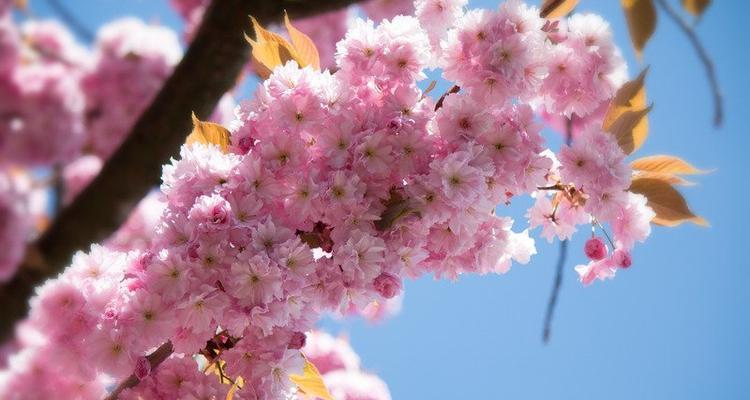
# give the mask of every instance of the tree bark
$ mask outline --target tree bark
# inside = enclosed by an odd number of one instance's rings
[[[36,262],[29,265],[30,256],[12,280],[0,286],[0,305],[3,311],[0,320],[0,339],[7,339],[12,332],[15,322],[27,315],[28,301],[37,285],[62,271],[76,251],[87,249],[90,244],[104,239],[119,227],[138,201],[152,188],[160,182],[161,166],[177,153],[191,127],[191,111],[204,118],[212,112],[221,97],[234,86],[249,58],[250,48],[243,35],[250,27],[248,15],[252,15],[263,24],[281,21],[285,9],[294,18],[309,16],[347,6],[357,0],[216,0],[209,6],[199,30],[184,56],[151,104],[139,118],[124,143],[104,165],[100,173],[69,207],[64,208],[49,228],[31,247]]]

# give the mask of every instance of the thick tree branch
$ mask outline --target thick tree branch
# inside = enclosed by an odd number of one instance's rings
[[[679,27],[687,37],[700,59],[705,69],[714,100],[714,127],[720,127],[723,122],[723,98],[713,62],[698,37],[691,24],[681,17],[677,11],[665,0],[657,0],[658,4],[664,9],[667,14]]]
[[[207,117],[215,107],[222,95],[233,87],[248,59],[250,49],[242,34],[250,27],[248,15],[254,15],[263,25],[282,20],[284,9],[293,18],[313,15],[347,6],[357,0],[324,0],[310,1],[288,0],[218,0],[213,2],[205,14],[203,22],[185,55],[152,103],[140,117],[126,140],[117,151],[105,164],[100,173],[72,204],[64,209],[45,233],[32,247],[34,253],[40,255],[43,261],[32,267],[24,265],[13,280],[0,286],[0,306],[4,310],[0,322],[0,339],[8,337],[17,321],[26,314],[29,299],[36,285],[60,272],[70,261],[73,253],[106,238],[121,224],[137,202],[160,181],[161,166],[177,153],[191,127],[191,111],[202,117]]]

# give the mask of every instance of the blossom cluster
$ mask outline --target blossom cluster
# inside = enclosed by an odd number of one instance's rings
[[[232,379],[243,377],[244,385],[234,399],[294,398],[297,389],[289,375],[301,373],[306,335],[323,313],[387,301],[401,294],[404,278],[427,274],[455,279],[464,274],[506,273],[513,262],[526,263],[536,251],[528,229],[512,230],[514,220],[497,214],[497,206],[525,194],[537,197],[528,213],[530,228],[541,226],[544,236],[568,238],[580,224],[611,225],[614,238],[612,255],[599,239],[587,244],[585,252],[593,262],[578,269],[584,283],[613,276],[616,269],[631,265],[630,248],[648,235],[652,213],[641,196],[627,192],[631,172],[614,138],[598,129],[588,129],[556,154],[547,148],[536,116],[543,113],[571,118],[593,111],[598,102],[611,97],[618,84],[612,72],[625,68],[601,19],[589,14],[568,23],[566,40],[540,18],[537,9],[514,0],[501,4],[498,10],[463,10],[464,0],[418,0],[418,17],[401,15],[379,23],[357,19],[336,47],[336,73],[300,67],[293,61],[276,68],[251,99],[239,104],[228,151],[204,143],[185,144],[179,157],[163,168],[161,193],[165,205],[148,246],[119,249],[94,245],[88,253],[78,253],[66,271],[37,290],[29,320],[18,330],[21,347],[0,379],[0,397],[14,399],[54,388],[47,398],[96,398],[107,383],[134,374],[139,380],[158,383],[124,391],[123,398],[137,398],[140,391],[165,390],[169,397],[215,398],[230,390],[198,372],[191,357],[204,354],[223,362],[223,372]],[[441,66],[444,77],[461,88],[435,102],[417,86],[431,66]],[[175,350],[162,368],[152,371],[145,356],[168,340]],[[568,74],[552,73],[549,63],[568,51],[591,55],[564,66]],[[583,86],[591,102],[575,93]]]
[[[28,20],[17,24],[8,12],[0,13],[0,174],[19,176],[18,170],[49,171],[45,174],[33,173],[50,181],[62,179],[61,203],[68,204],[97,175],[103,163],[125,138],[139,116],[155,95],[180,58],[182,52],[175,33],[167,28],[146,24],[132,17],[117,20],[102,26],[91,49],[80,45],[66,27],[53,20]],[[22,252],[25,244],[39,229],[32,223],[23,224],[25,231],[10,229],[14,224],[2,222],[9,228],[0,238],[7,249],[0,280],[8,280],[20,261],[15,255]],[[226,123],[233,118],[234,99],[225,94],[211,119]],[[40,212],[49,215],[48,206],[32,207],[13,206],[13,215],[20,219],[33,220]],[[10,191],[4,196],[18,199],[29,198],[31,194],[11,195]],[[45,186],[51,190],[52,186],[36,182],[33,186]],[[60,172],[53,172],[51,167],[60,168]],[[16,214],[24,208],[26,215]]]
[[[125,18],[111,23],[101,28],[97,36],[93,58],[93,65],[82,78],[81,86],[86,99],[86,120],[89,145],[92,152],[105,160],[119,145],[125,137],[140,114],[148,105],[181,57],[182,51],[176,35],[172,30],[157,26],[148,25],[135,18]]]

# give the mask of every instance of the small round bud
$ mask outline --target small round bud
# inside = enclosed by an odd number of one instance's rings
[[[617,266],[621,268],[626,269],[630,267],[632,263],[632,258],[630,254],[627,250],[620,249],[616,249],[612,256],[613,260]]]
[[[608,250],[606,245],[601,238],[597,237],[593,237],[585,243],[584,250],[585,253],[588,258],[594,261],[598,261],[606,257]]]
[[[134,374],[138,380],[142,380],[150,374],[151,370],[151,365],[149,361],[146,357],[139,357],[137,360],[134,372]]]
[[[297,331],[293,333],[288,345],[288,348],[294,350],[300,349],[305,346],[306,342],[306,337],[305,333]]]
[[[400,292],[401,288],[401,283],[399,278],[389,273],[382,273],[374,280],[373,285],[376,291],[383,297],[387,299],[393,298],[395,296]]]

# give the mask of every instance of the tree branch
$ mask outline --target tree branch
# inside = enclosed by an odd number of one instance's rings
[[[263,25],[282,20],[285,8],[292,18],[306,17],[347,6],[357,0],[319,0],[312,2],[293,0],[216,0],[206,11],[203,22],[185,55],[153,101],[137,121],[125,142],[105,164],[100,173],[72,204],[64,209],[49,228],[32,247],[41,257],[42,262],[32,268],[21,267],[14,278],[0,287],[0,306],[4,310],[0,320],[0,340],[11,335],[15,323],[27,313],[28,300],[36,286],[44,280],[57,274],[69,263],[74,253],[106,238],[122,223],[134,206],[153,187],[159,184],[162,165],[177,153],[191,127],[191,111],[202,117],[209,116],[223,94],[232,88],[249,58],[250,49],[242,33],[249,28],[248,15],[254,15]]]
[[[714,127],[720,127],[723,122],[723,98],[713,62],[698,37],[692,26],[683,18],[679,14],[666,0],[657,0],[658,4],[662,7],[667,14],[679,27],[686,35],[703,64],[712,93],[714,102]]]
[[[155,350],[150,354],[146,356],[147,360],[149,361],[151,373],[164,361],[173,353],[173,347],[172,343],[168,341]],[[123,390],[136,386],[141,381],[134,373],[117,385],[118,386],[103,400],[116,400]]]
[[[543,333],[543,343],[548,344],[551,334],[551,327],[562,282],[564,271],[564,267],[567,256],[568,240],[564,240],[560,242],[560,248],[555,276],[545,315]],[[574,114],[566,120],[565,135],[565,144],[569,146],[572,142],[572,130]]]
[[[551,293],[549,298],[545,316],[543,334],[543,341],[546,345],[548,343],[551,335],[551,327],[558,298],[564,272],[564,267],[567,255],[568,241],[564,240],[560,242],[560,249],[556,272]]]

